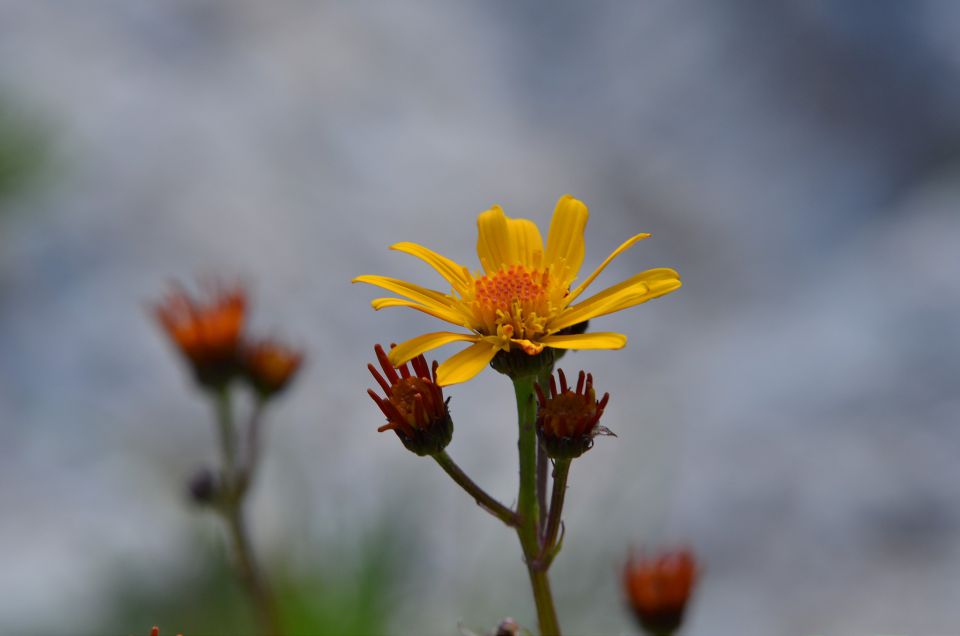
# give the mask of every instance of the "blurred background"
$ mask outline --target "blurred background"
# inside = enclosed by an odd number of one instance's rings
[[[690,544],[706,566],[685,633],[703,636],[949,634],[960,622],[955,586],[960,578],[960,294],[960,4],[946,0],[828,2],[822,1],[465,2],[373,3],[230,0],[0,1],[0,633],[142,634],[155,623],[174,634],[243,633],[253,625],[230,573],[219,521],[187,504],[183,483],[217,456],[210,409],[145,309],[173,281],[215,275],[249,282],[254,298],[254,328],[285,337],[308,351],[308,367],[269,414],[268,449],[249,511],[255,542],[303,633],[455,634],[458,621],[481,632],[507,614],[531,626],[535,617],[517,540],[425,460],[375,430],[383,418],[365,395],[373,343],[399,341],[438,326],[417,312],[369,310],[373,289],[348,283],[358,273],[388,274],[436,287],[442,282],[425,264],[385,248],[408,239],[475,266],[475,215],[495,203],[546,228],[557,197],[569,191],[591,207],[585,270],[594,268],[626,235],[645,230],[655,235],[615,261],[598,286],[654,266],[678,268],[686,286],[664,299],[597,321],[595,327],[629,334],[626,351],[571,353],[561,367],[591,370],[611,399],[604,422],[620,436],[603,439],[571,469],[565,546],[551,573],[562,624],[570,634],[636,634],[622,603],[617,573],[630,546]],[[507,379],[489,371],[450,392],[457,429],[449,452],[480,483],[509,504],[516,490],[515,407]]]

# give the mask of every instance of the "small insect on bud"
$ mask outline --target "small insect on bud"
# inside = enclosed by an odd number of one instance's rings
[[[278,341],[270,339],[264,339],[246,343],[243,349],[242,364],[244,375],[256,391],[264,398],[271,398],[286,389],[302,365],[303,359],[303,353]]]
[[[685,610],[697,577],[697,567],[692,552],[687,549],[667,551],[650,558],[642,554],[638,557],[631,554],[624,568],[623,583],[628,601],[641,627],[652,636],[669,636],[675,633],[682,623]]]
[[[196,380],[202,387],[219,388],[238,372],[239,352],[246,313],[247,299],[244,289],[239,286],[229,288],[218,285],[210,285],[205,289],[208,298],[202,301],[193,298],[181,287],[175,286],[165,299],[153,307],[154,315],[171,340],[190,364]]]
[[[536,422],[539,439],[550,457],[556,459],[569,459],[578,457],[592,447],[594,438],[598,435],[613,435],[607,428],[597,425],[609,400],[609,394],[604,394],[601,400],[597,402],[592,375],[580,371],[576,388],[569,388],[563,370],[558,370],[559,390],[553,375],[550,376],[549,397],[539,385],[535,385],[539,403]]]
[[[368,388],[368,393],[377,404],[388,420],[378,431],[393,430],[407,449],[421,456],[434,455],[443,450],[452,439],[453,425],[441,388],[436,382],[437,362],[430,368],[422,354],[411,360],[412,372],[406,363],[395,368],[389,361],[386,353],[380,345],[376,345],[375,353],[383,371],[383,375],[370,363],[367,367],[386,395],[382,398],[373,390]]]

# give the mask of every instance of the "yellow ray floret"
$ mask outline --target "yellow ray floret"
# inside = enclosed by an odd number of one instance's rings
[[[431,290],[411,283],[383,276],[363,275],[352,281],[372,284],[401,297],[376,298],[372,303],[374,309],[399,306],[412,308],[464,329],[469,333],[442,332],[428,333],[402,343],[389,353],[390,361],[396,366],[432,349],[460,340],[472,344],[448,359],[437,369],[437,381],[441,386],[467,381],[480,372],[499,351],[521,350],[533,356],[547,347],[562,349],[619,349],[626,345],[626,336],[614,333],[564,334],[565,329],[588,320],[631,307],[676,290],[682,285],[678,273],[671,269],[661,268],[644,271],[577,303],[573,303],[616,257],[650,234],[636,234],[625,241],[576,287],[572,287],[585,257],[584,234],[589,214],[586,205],[568,194],[558,200],[545,245],[535,224],[529,220],[508,218],[498,205],[479,215],[477,251],[482,270],[475,272],[423,246],[405,241],[390,247],[425,261],[450,284],[450,293]]]

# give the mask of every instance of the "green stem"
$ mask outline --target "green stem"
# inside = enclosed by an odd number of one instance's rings
[[[256,562],[243,517],[241,501],[228,507],[224,513],[234,546],[237,564],[241,579],[245,585],[255,608],[256,617],[261,633],[265,636],[278,636],[282,633],[277,610],[273,595]]]
[[[225,386],[217,390],[215,397],[215,404],[220,440],[225,484],[231,491],[234,485],[235,469],[236,442],[229,388]]]
[[[518,443],[520,479],[518,498],[518,510],[520,525],[517,530],[528,571],[537,611],[540,633],[544,636],[560,636],[560,629],[545,567],[539,560],[540,550],[539,534],[540,514],[537,493],[537,439],[535,427],[536,409],[533,386],[534,377],[514,378],[514,386],[517,400],[519,435]]]
[[[261,451],[261,424],[267,400],[259,396],[255,400],[247,429],[246,450],[246,460],[242,468],[241,485],[243,491],[252,484],[259,462]]]
[[[495,499],[469,478],[444,450],[433,457],[449,476],[469,494],[475,499],[476,503],[509,526],[514,528],[519,526],[518,515]]]
[[[545,530],[545,525],[547,521],[546,511],[548,510],[547,504],[548,474],[549,458],[543,445],[539,443],[537,445],[537,466],[536,481],[538,505],[540,512],[540,518],[539,531],[542,535]]]
[[[222,452],[224,496],[219,511],[226,522],[235,554],[240,577],[252,601],[261,633],[265,636],[279,636],[281,632],[276,605],[268,586],[257,565],[243,516],[246,489],[242,481],[246,478],[238,472],[244,469],[237,466],[236,434],[229,389],[226,385],[215,393],[215,404]]]
[[[543,544],[543,557],[552,552],[555,546],[561,521],[567,480],[571,463],[571,459],[557,459],[554,466],[553,477],[553,486],[549,514]]]

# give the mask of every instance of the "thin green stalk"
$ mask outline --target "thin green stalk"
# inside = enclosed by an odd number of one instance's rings
[[[444,450],[433,457],[449,476],[469,494],[475,499],[476,503],[511,527],[519,527],[519,522],[517,513],[503,505],[470,479]]]
[[[265,636],[279,636],[282,632],[280,626],[278,613],[273,595],[256,562],[243,517],[242,500],[238,500],[235,504],[227,508],[224,513],[234,546],[240,576],[245,585],[254,605],[256,617],[261,633]]]
[[[544,534],[547,520],[546,512],[548,509],[547,504],[548,474],[549,458],[545,449],[542,444],[537,443],[537,471],[536,476],[537,498],[540,514],[539,533]]]
[[[261,433],[263,414],[268,400],[259,395],[254,403],[247,429],[246,450],[246,460],[242,469],[242,486],[244,490],[252,484],[259,462],[261,451]]]
[[[273,596],[257,565],[244,521],[243,511],[246,489],[241,482],[244,478],[239,472],[237,464],[236,434],[229,389],[225,386],[215,393],[215,402],[222,454],[224,496],[218,510],[226,522],[236,557],[236,562],[241,580],[245,586],[253,604],[261,633],[265,636],[278,636],[282,633],[279,624],[278,614]],[[259,418],[259,412],[254,416]]]
[[[547,520],[546,513],[547,509],[547,496],[549,484],[548,473],[548,468],[550,461],[546,451],[542,444],[537,443],[537,472],[536,476],[537,486],[537,496],[540,513],[540,519],[539,530],[541,535],[545,532],[545,528]],[[548,391],[549,384],[553,369],[553,363],[541,369],[536,378],[536,382],[544,391]]]
[[[545,558],[553,552],[561,522],[567,480],[571,463],[571,459],[557,459],[554,464],[553,479],[553,487],[548,518],[544,537],[541,557]],[[549,565],[549,558],[545,563]]]
[[[217,421],[219,432],[223,465],[224,479],[228,488],[232,489],[234,484],[235,468],[236,441],[229,387],[223,386],[216,391],[215,402]]]
[[[520,479],[517,511],[520,517],[520,525],[517,530],[528,571],[537,611],[541,636],[560,636],[560,629],[546,571],[539,559],[540,549],[539,535],[540,515],[537,493],[537,439],[535,427],[536,409],[533,386],[534,378],[514,378],[514,385],[517,402],[519,435],[518,443]]]

